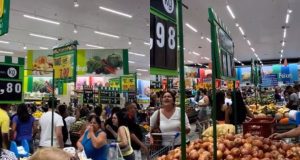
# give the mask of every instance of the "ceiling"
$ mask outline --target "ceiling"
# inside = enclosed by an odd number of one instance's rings
[[[39,49],[39,47],[44,47],[51,48],[56,45],[71,40],[78,40],[80,44],[78,48],[92,48],[85,45],[87,44],[97,45],[107,48],[129,48],[129,51],[147,55],[143,57],[130,54],[128,59],[135,62],[134,64],[130,63],[130,71],[135,72],[137,68],[142,69],[149,69],[149,47],[143,43],[149,40],[149,10],[150,0],[78,0],[79,8],[73,6],[74,0],[11,0],[10,26],[10,30],[8,34],[0,38],[0,40],[10,41],[9,45],[0,43],[0,50],[13,51],[16,56],[26,56],[26,51],[23,49],[24,45],[29,49]],[[283,33],[283,28],[288,7],[293,10],[291,16],[284,49],[283,57],[299,57],[300,45],[298,45],[300,38],[300,22],[296,15],[300,15],[300,0],[229,0],[228,3],[235,14],[236,20],[232,19],[226,8],[226,0],[183,0],[183,2],[189,9],[183,8],[184,36],[185,57],[186,63],[207,63],[209,61],[200,57],[206,57],[210,58],[210,44],[205,38],[201,40],[201,36],[210,37],[210,27],[208,21],[208,7],[212,7],[227,26],[235,43],[235,57],[241,61],[247,61],[255,57],[247,43],[235,25],[237,21],[245,32],[246,38],[250,40],[253,48],[261,59],[280,59],[281,42]],[[132,18],[126,18],[100,10],[99,6],[105,7],[121,11],[132,15]],[[24,14],[36,16],[45,18],[60,22],[60,25],[51,24],[29,19],[23,17]],[[29,33],[33,33],[62,38],[62,41],[56,41],[38,38],[30,36]],[[119,39],[112,38],[94,34],[95,30],[120,36]],[[197,29],[197,34],[185,26],[185,23],[189,23]],[[138,71],[141,78],[147,78],[150,73]],[[77,26],[78,34],[73,33],[75,24]],[[190,53],[193,51],[201,54],[200,56]],[[132,40],[131,46],[127,43]]]

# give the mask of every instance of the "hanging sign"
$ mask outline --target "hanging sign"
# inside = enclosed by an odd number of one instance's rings
[[[4,34],[8,33],[9,25],[9,20],[10,4],[10,0],[0,0],[0,36],[4,35]]]
[[[161,69],[166,70],[172,70],[176,71],[175,74],[177,74],[177,31],[176,26],[177,28],[176,19],[176,0],[151,0],[150,3],[151,7],[150,8],[150,64],[151,68]],[[172,72],[164,72],[160,69],[160,73],[152,73],[155,74],[169,74]],[[151,73],[154,70],[150,70]]]
[[[109,87],[114,88],[118,88],[119,90],[120,86],[120,79],[118,78],[112,78],[114,79],[110,79],[109,82]]]
[[[53,57],[54,65],[53,63],[53,68],[55,72],[54,74],[54,78],[59,81],[62,81],[66,83],[69,82],[74,82],[76,78],[76,63],[77,45],[77,41],[74,41],[74,43],[58,48],[53,49],[54,59]]]
[[[14,104],[21,103],[23,100],[23,88],[24,68],[24,58],[20,58],[7,56],[0,56],[0,59],[3,60],[0,64],[0,104]]]
[[[94,96],[93,89],[91,88],[84,88],[83,93],[83,103],[90,104],[90,103],[94,103]]]
[[[125,76],[121,76],[121,87],[122,91],[136,91],[136,80],[134,75],[127,75]]]

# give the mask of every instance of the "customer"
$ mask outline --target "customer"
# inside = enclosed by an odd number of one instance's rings
[[[1,144],[3,143],[0,143],[0,159],[3,160],[18,160],[18,159],[13,152],[10,151],[3,148],[2,149],[2,145]],[[2,134],[1,131],[0,129],[0,134]],[[0,142],[1,142],[1,138],[0,137]]]
[[[48,104],[49,108],[47,112],[42,115],[39,121],[39,123],[41,128],[40,139],[40,144],[39,142],[40,147],[52,147],[51,144],[51,138],[52,118],[52,108],[55,109],[57,105],[57,101],[56,98],[52,97],[51,97],[48,102]],[[53,111],[54,112],[53,135],[53,146],[63,148],[64,146],[63,140],[62,127],[64,126],[63,121],[61,116]]]
[[[298,103],[299,99],[297,93],[295,93],[295,91],[293,87],[289,86],[286,87],[286,92],[288,93],[289,97],[288,102],[286,106],[288,108],[292,110],[297,110],[298,108]]]
[[[0,127],[1,135],[0,140],[2,137],[2,143],[1,141],[0,145],[2,145],[2,148],[7,149],[8,149],[9,137],[10,119],[7,112],[8,106],[7,104],[1,104],[0,107]]]
[[[242,97],[242,95],[240,91],[238,89],[235,94],[236,96],[236,101],[233,100],[233,102],[231,106],[229,106],[228,110],[226,112],[227,115],[224,117],[229,117],[225,119],[225,123],[230,124],[228,123],[235,125],[239,125],[245,122],[247,116],[251,118],[254,118],[254,116],[251,112],[246,106]],[[235,111],[237,115],[237,118],[236,123],[234,117]],[[234,95],[232,92],[232,100],[233,98],[234,100]],[[235,102],[236,102],[236,107],[234,107]]]
[[[70,133],[70,137],[72,144],[72,146],[76,146],[76,144],[78,140],[83,134],[85,131],[87,123],[87,118],[89,114],[86,109],[79,106],[79,107],[76,112],[76,122],[72,124],[71,124],[69,132]]]
[[[225,119],[229,117],[225,117],[226,114],[225,113],[228,109],[229,105],[225,104],[225,95],[223,91],[218,91],[216,94],[216,103],[217,117],[216,117],[218,122],[221,123],[225,123]]]
[[[277,87],[276,86],[275,91],[274,97],[276,102],[281,102],[282,101],[281,96],[281,91],[279,87]]]
[[[162,94],[162,104],[161,109],[158,110],[154,112],[150,119],[150,131],[157,126],[155,126],[158,116],[158,112],[160,116],[159,118],[160,120],[160,125],[159,127],[162,133],[176,133],[181,132],[181,109],[175,106],[175,100],[176,102],[175,96],[172,92],[168,91],[167,91]],[[162,138],[162,145],[164,146],[168,146],[174,137],[172,136],[167,135],[163,135]],[[185,127],[187,135],[189,133],[191,129],[189,121],[187,116],[185,113]],[[178,146],[181,144],[181,140],[180,135],[175,141],[175,145]],[[151,134],[150,135],[150,143],[153,144],[153,138]]]
[[[119,107],[114,107],[112,110],[111,115],[105,122],[105,131],[107,135],[107,139],[109,140],[113,140],[117,139],[117,135],[118,127],[114,125],[113,124],[112,119],[112,115],[121,111],[121,108]]]
[[[114,114],[113,113],[112,119],[113,125],[118,126],[117,139],[119,143],[120,148],[124,159],[127,160],[135,160],[135,157],[133,149],[131,145],[131,141],[130,134],[129,130],[127,126],[128,125],[126,120],[125,117],[126,116],[124,112],[122,111],[119,112]]]
[[[99,117],[95,115],[91,115],[88,119],[89,124],[85,132],[80,138],[77,143],[78,150],[83,151],[83,148],[88,158],[90,158],[94,160],[107,160],[108,155],[109,147],[107,143],[106,133],[101,129],[101,121]]]
[[[60,149],[56,148],[42,148],[44,149],[40,149],[31,156],[28,160],[74,160],[72,159],[76,160],[77,159],[70,154]]]
[[[148,154],[148,150],[144,143],[143,144],[143,139],[144,139],[142,131],[140,127],[137,123],[136,117],[137,113],[137,108],[136,103],[132,102],[133,103],[128,103],[126,107],[127,113],[126,120],[128,124],[128,127],[130,132],[131,144],[135,154],[135,158],[136,160],[140,160],[142,159],[142,155],[141,150],[146,154]]]
[[[63,138],[64,143],[64,147],[71,147],[72,145],[70,138],[70,133],[69,135],[70,127],[76,120],[76,118],[71,116],[70,117],[67,111],[67,106],[65,105],[59,105],[58,108],[59,113],[62,117],[62,118],[64,125],[62,128]]]
[[[13,119],[12,129],[13,133],[13,139],[16,141],[17,145],[21,145],[22,144],[22,140],[26,140],[28,143],[30,147],[30,153],[33,153],[33,143],[32,141],[34,133],[36,130],[36,128],[34,124],[35,120],[35,118],[31,115],[28,112],[27,106],[23,103],[21,104],[19,104],[17,110],[17,114]]]
[[[197,108],[198,112],[198,114],[196,124],[196,131],[200,131],[201,127],[201,124],[200,126],[201,122],[203,125],[202,127],[207,128],[209,124],[208,121],[210,118],[210,109],[211,111],[209,104],[210,106],[210,100],[208,96],[207,95],[207,90],[205,89],[200,89],[200,95],[198,105],[199,107]]]

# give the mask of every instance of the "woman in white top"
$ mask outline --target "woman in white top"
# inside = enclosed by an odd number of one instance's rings
[[[175,104],[175,96],[172,92],[168,91],[166,91],[162,96],[162,104],[161,109],[158,110],[154,112],[150,119],[150,130],[157,126],[155,126],[158,116],[159,114],[160,118],[160,125],[159,127],[162,133],[170,133],[171,135],[175,135],[175,133],[180,133],[181,131],[180,126],[181,128],[181,120],[180,122],[181,117],[181,113],[180,108],[177,108]],[[174,136],[167,135],[163,135],[162,138],[162,145],[165,146],[170,145],[170,140],[171,142],[174,137]],[[189,121],[187,116],[185,113],[185,122],[186,134],[188,134],[189,133],[191,129]],[[181,144],[181,140],[180,136],[178,137],[177,137],[175,141],[175,145],[179,145]],[[150,143],[153,144],[153,138],[151,134],[150,135]],[[157,113],[160,112],[160,114]]]

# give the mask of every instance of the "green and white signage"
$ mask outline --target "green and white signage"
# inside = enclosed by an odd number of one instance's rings
[[[23,100],[23,96],[22,92],[23,88],[24,66],[24,58],[13,57],[7,56],[0,56],[0,104],[12,104],[21,103]]]
[[[10,4],[10,0],[0,0],[0,36],[4,35],[4,34],[8,33],[9,25],[9,20]]]

